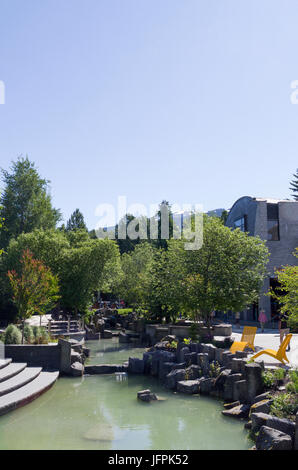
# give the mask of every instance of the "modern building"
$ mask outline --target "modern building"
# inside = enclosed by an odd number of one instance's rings
[[[266,241],[270,254],[270,259],[267,266],[268,276],[265,280],[260,296],[259,301],[240,314],[243,320],[254,321],[258,320],[258,313],[260,309],[264,309],[268,319],[274,317],[278,310],[278,306],[271,296],[265,295],[271,286],[274,289],[278,287],[275,270],[285,265],[298,265],[298,259],[292,255],[298,244],[298,201],[283,200],[256,198],[245,196],[237,200],[232,207],[227,218],[226,225],[232,228],[239,228],[253,236],[257,236]]]

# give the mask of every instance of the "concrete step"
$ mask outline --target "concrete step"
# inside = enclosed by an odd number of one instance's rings
[[[12,359],[7,358],[9,359],[0,360],[0,370],[4,368],[12,362]]]
[[[56,372],[42,372],[32,381],[26,385],[22,387],[17,390],[0,397],[0,415],[3,415],[7,413],[25,405],[31,402],[45,392],[51,388],[59,376],[59,372],[55,371]]]
[[[0,383],[1,383],[15,376],[21,372],[26,368],[27,364],[28,363],[10,363],[10,364],[5,367],[5,368],[0,370]]]
[[[0,397],[8,393],[10,393],[22,387],[30,382],[36,378],[41,373],[42,369],[41,367],[31,367],[27,368],[27,366],[23,371],[18,374],[10,379],[0,383]]]

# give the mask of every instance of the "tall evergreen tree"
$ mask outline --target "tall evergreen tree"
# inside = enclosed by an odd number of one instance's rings
[[[72,214],[71,216],[67,222],[66,227],[66,231],[82,230],[81,229],[88,231],[85,223],[83,214],[81,213],[79,209],[76,209]]]
[[[56,224],[61,218],[60,211],[52,207],[51,198],[48,192],[48,181],[40,177],[35,167],[34,163],[29,161],[28,157],[24,158],[19,158],[16,162],[12,162],[10,172],[2,169],[2,179],[5,185],[0,201],[1,206],[0,211],[0,218],[4,218],[5,222],[4,230],[1,230],[0,237],[0,247],[6,247],[10,239],[24,233],[30,232],[36,228],[47,229],[55,228]]]
[[[293,174],[294,179],[290,182],[290,186],[292,187],[288,188],[291,190],[293,194],[293,197],[297,202],[298,198],[298,169],[297,169],[295,174]]]

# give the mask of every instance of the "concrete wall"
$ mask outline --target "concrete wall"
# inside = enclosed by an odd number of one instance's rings
[[[298,265],[298,259],[294,257],[292,253],[298,245],[298,201],[281,201],[277,202],[279,210],[279,229],[280,239],[276,241],[268,241],[267,211],[267,200],[260,200],[245,196],[236,201],[232,207],[228,216],[226,226],[233,228],[235,221],[244,215],[247,215],[247,229],[250,235],[254,236],[258,236],[262,239],[265,240],[270,253],[270,259],[267,266],[268,276],[265,280],[260,293],[259,304],[259,309],[265,309],[268,318],[270,318],[271,312],[271,301],[269,296],[263,295],[269,290],[270,282],[270,278],[275,276],[274,271],[284,265]],[[243,311],[243,319],[251,319],[249,310]]]
[[[30,367],[41,367],[46,370],[58,370],[67,373],[69,370],[71,363],[71,345],[68,341],[60,339],[58,344],[52,345],[5,345],[5,358],[11,358],[15,362],[25,362]]]
[[[42,367],[45,369],[49,369],[60,370],[60,366],[61,358],[60,360],[61,350],[60,345],[5,345],[5,357],[10,358],[15,362],[26,362],[28,366],[37,367]]]

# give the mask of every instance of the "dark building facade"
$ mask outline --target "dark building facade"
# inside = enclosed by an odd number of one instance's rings
[[[274,289],[278,287],[275,274],[275,270],[285,265],[298,265],[298,259],[292,255],[298,244],[298,201],[255,198],[246,196],[237,200],[232,207],[227,218],[226,225],[232,228],[239,228],[244,231],[248,232],[251,236],[258,236],[262,239],[265,240],[270,253],[270,259],[267,266],[268,274],[261,291],[259,301],[248,309],[241,313],[242,320],[258,320],[258,313],[260,309],[264,309],[269,321],[276,313],[279,307],[270,296],[264,295],[269,290],[270,286]]]

